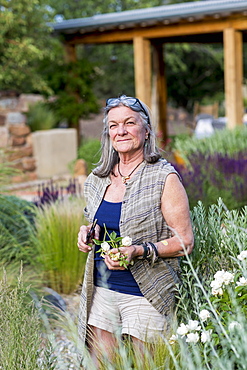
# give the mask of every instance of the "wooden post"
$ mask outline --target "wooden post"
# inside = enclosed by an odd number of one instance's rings
[[[76,48],[74,44],[72,45],[73,44],[64,43],[63,46],[64,44],[65,59],[66,63],[75,62],[76,62],[77,59],[76,54]]]
[[[77,61],[76,50],[76,46],[73,44],[63,43],[64,46],[65,62],[69,64],[70,63],[74,63]],[[80,145],[81,137],[80,126],[80,122],[75,123],[69,122],[69,127],[75,128],[77,132],[77,140],[78,146]],[[78,92],[76,91],[69,91],[68,88],[65,87],[68,93],[68,95],[72,95],[78,103],[80,100],[80,96]],[[70,71],[70,74],[73,79],[75,77],[72,71]]]
[[[167,121],[167,88],[165,72],[165,65],[163,55],[163,43],[153,43],[153,81],[154,85],[153,87],[156,91],[155,90],[156,104],[158,109],[156,109],[157,113],[157,125],[158,131],[157,133],[162,142],[166,142],[168,136]]]
[[[150,41],[141,37],[134,37],[133,41],[134,51],[134,61],[135,83],[135,93],[136,97],[140,99],[150,107],[151,103],[151,50]]]
[[[242,82],[243,80],[243,63],[242,40],[242,32],[236,30],[232,28],[226,28],[223,33],[224,41],[224,65],[225,87],[225,100],[227,123],[228,128],[233,128],[237,125],[242,125],[243,109]]]

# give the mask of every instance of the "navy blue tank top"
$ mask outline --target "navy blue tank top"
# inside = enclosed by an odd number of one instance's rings
[[[143,296],[139,288],[139,287],[129,269],[121,270],[109,270],[104,262],[103,258],[96,251],[99,250],[100,246],[96,245],[94,262],[95,263],[94,270],[94,283],[96,286],[105,287],[112,290],[122,293],[140,296]],[[95,215],[96,220],[97,218],[97,223],[101,228],[100,236],[100,240],[103,240],[105,232],[105,226],[109,234],[113,231],[117,232],[117,236],[120,236],[119,225],[121,210],[122,202],[114,203],[103,200],[100,205]],[[105,240],[109,240],[109,236],[106,236]]]

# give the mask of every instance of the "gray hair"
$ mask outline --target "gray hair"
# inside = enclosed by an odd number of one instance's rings
[[[143,150],[144,159],[149,163],[153,163],[157,161],[162,157],[157,147],[156,142],[156,137],[151,125],[151,117],[149,107],[140,100],[125,95],[121,95],[119,98],[112,99],[108,99],[107,104],[104,111],[104,117],[103,121],[104,125],[102,134],[101,139],[101,157],[96,167],[93,171],[94,174],[100,177],[107,177],[112,172],[114,167],[119,161],[119,155],[117,151],[113,148],[110,138],[109,134],[108,119],[108,114],[111,109],[120,106],[124,106],[128,107],[134,111],[138,112],[141,118],[143,125],[148,133],[148,137],[145,142]],[[131,104],[135,99],[137,104]]]

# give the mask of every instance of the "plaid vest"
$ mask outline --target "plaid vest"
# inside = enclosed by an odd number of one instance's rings
[[[171,173],[177,173],[173,167],[164,159],[161,159],[155,163],[151,164],[143,162],[133,177],[127,182],[125,194],[122,203],[120,222],[120,232],[121,236],[131,236],[133,244],[140,244],[146,241],[150,241],[154,243],[164,239],[169,238],[172,234],[161,212],[161,198],[167,176]],[[180,281],[179,276],[180,270],[178,258],[159,258],[152,268],[147,260],[136,260],[130,269],[144,296],[162,315],[169,315],[174,311],[176,286]],[[92,222],[95,214],[103,198],[107,187],[111,182],[110,178],[100,178],[91,173],[86,180],[84,187],[84,192],[87,206],[84,211],[85,216],[89,222]],[[91,304],[93,289],[94,250],[92,250],[88,256],[82,290],[79,317],[79,324],[78,328],[81,339],[85,341],[86,333],[87,319]]]

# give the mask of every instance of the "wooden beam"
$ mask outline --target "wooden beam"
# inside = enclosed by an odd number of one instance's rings
[[[94,44],[118,42],[130,42],[136,37],[140,37],[150,39],[156,38],[177,37],[188,35],[197,35],[209,33],[222,32],[227,28],[233,28],[237,30],[247,30],[247,16],[239,16],[237,17],[232,17],[221,19],[210,19],[193,22],[183,22],[172,24],[160,24],[156,26],[141,28],[139,27],[131,29],[122,30],[118,29],[101,32],[97,30],[90,33],[80,34],[79,32],[71,35],[64,35],[67,39],[67,43],[74,43],[78,44],[83,43],[90,43]]]
[[[150,41],[146,39],[140,37],[136,37],[133,41],[134,51],[134,61],[135,83],[135,93],[136,97],[140,99],[150,107],[151,103],[151,50]]]
[[[71,44],[65,43],[63,44],[64,48],[65,58],[66,63],[75,62],[77,59],[76,52],[76,48],[75,44]]]
[[[163,43],[152,43],[153,49],[153,89],[155,89],[154,95],[156,100],[154,103],[158,108],[153,110],[156,112],[156,117],[154,117],[157,129],[157,133],[162,142],[165,143],[167,139],[168,135],[167,120],[167,88],[165,72],[165,68],[163,52]]]
[[[237,125],[242,125],[243,109],[243,98],[242,94],[243,72],[243,64],[242,37],[242,33],[231,28],[224,29],[224,63],[225,85],[225,104],[226,110],[227,124],[228,128],[233,128]]]

